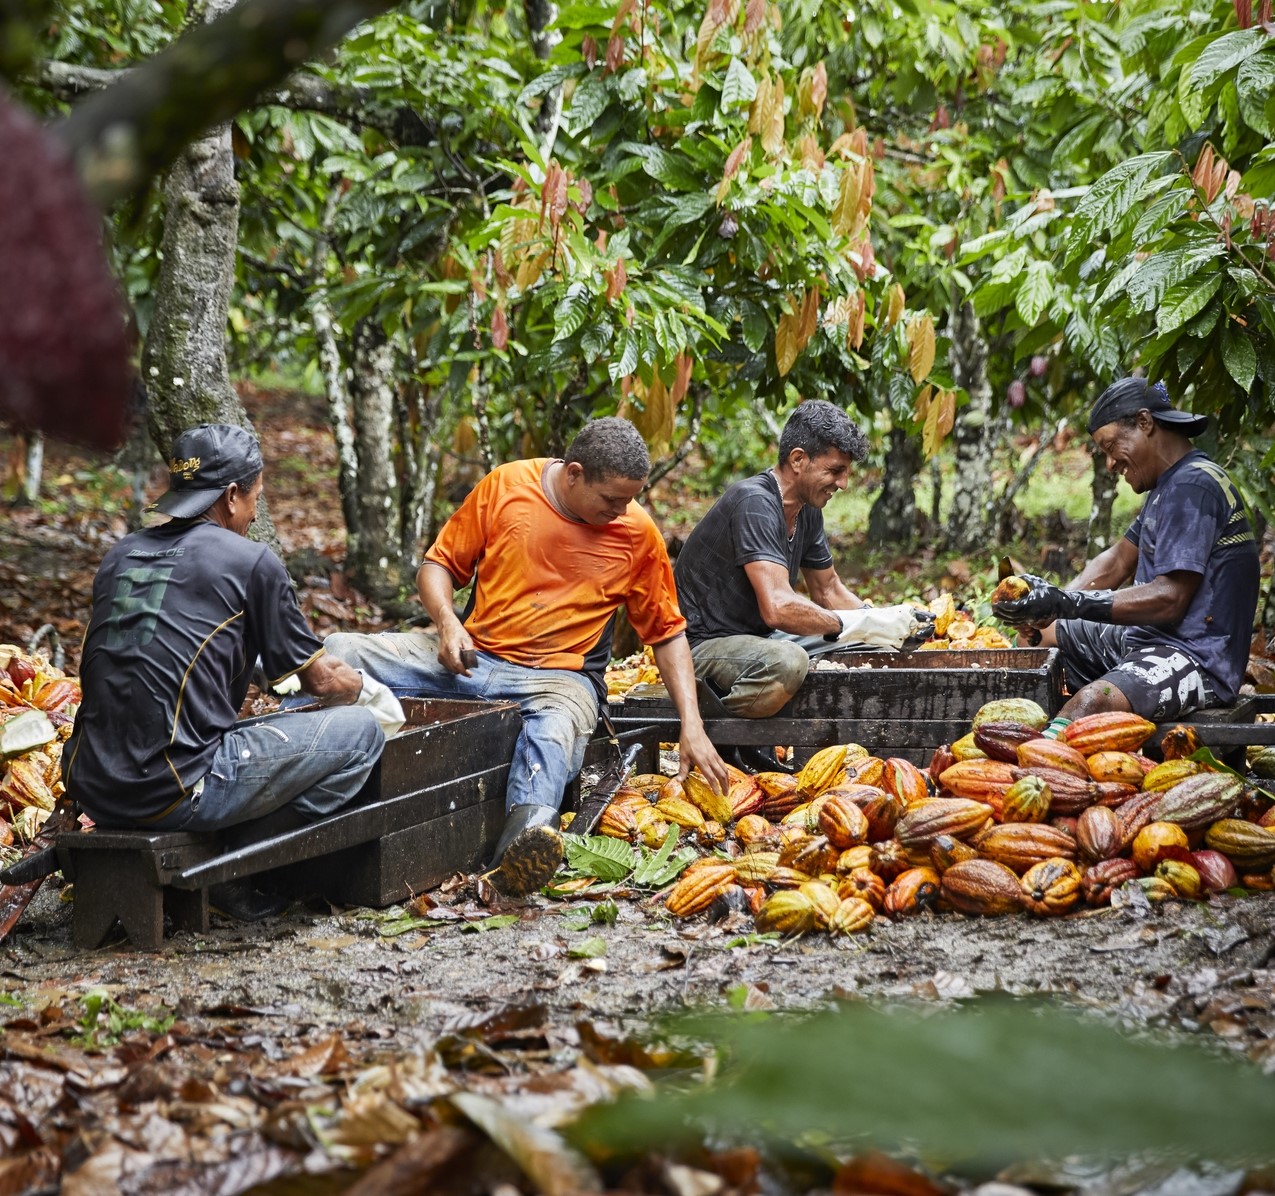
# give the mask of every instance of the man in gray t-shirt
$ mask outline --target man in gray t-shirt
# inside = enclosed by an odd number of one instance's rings
[[[780,709],[799,688],[810,666],[810,653],[858,643],[898,649],[929,617],[910,606],[871,609],[850,592],[836,573],[824,530],[822,509],[834,494],[848,485],[850,464],[864,460],[868,448],[862,432],[843,410],[826,401],[814,400],[799,404],[782,430],[776,467],[731,485],[695,528],[676,559],[674,570],[679,602],[686,617],[696,674],[735,716],[768,717]],[[810,597],[795,590],[803,577]]]
[[[1147,499],[1127,534],[1088,564],[1068,590],[1028,576],[1031,591],[1020,599],[993,604],[993,613],[1008,622],[1045,628],[1043,644],[1059,646],[1072,695],[1054,723],[1104,711],[1131,711],[1156,723],[1181,717],[1196,709],[1233,702],[1245,673],[1259,590],[1259,552],[1239,494],[1224,470],[1190,442],[1206,428],[1208,418],[1172,408],[1164,384],[1149,385],[1140,377],[1113,382],[1096,401],[1088,425],[1094,441],[1134,491]]]

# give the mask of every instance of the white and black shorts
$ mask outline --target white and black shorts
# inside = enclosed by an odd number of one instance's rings
[[[1068,686],[1072,693],[1094,681],[1106,681],[1124,694],[1135,714],[1157,723],[1185,716],[1195,710],[1218,704],[1217,696],[1208,677],[1196,661],[1175,647],[1152,645],[1126,648],[1126,640],[1132,628],[1083,620],[1062,620],[1055,624],[1057,642],[1061,652]]]

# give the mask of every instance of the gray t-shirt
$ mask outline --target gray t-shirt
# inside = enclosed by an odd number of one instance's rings
[[[1139,551],[1134,583],[1141,584],[1174,570],[1202,574],[1202,581],[1183,619],[1174,626],[1134,627],[1125,644],[1128,648],[1165,645],[1175,647],[1194,659],[1213,681],[1218,697],[1226,703],[1232,702],[1245,675],[1259,591],[1259,559],[1255,539],[1239,494],[1224,470],[1199,450],[1194,450],[1161,475],[1126,535]]]
[[[707,639],[740,634],[770,636],[772,629],[762,620],[757,598],[743,566],[756,561],[771,561],[787,568],[791,585],[796,586],[802,569],[825,569],[833,565],[820,509],[806,505],[799,511],[793,536],[789,538],[777,479],[769,470],[731,485],[695,528],[675,560],[674,573],[680,606],[688,622],[688,637],[692,645]]]

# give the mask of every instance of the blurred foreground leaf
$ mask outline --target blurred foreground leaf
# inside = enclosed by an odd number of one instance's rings
[[[1223,1058],[1192,1045],[1171,1046],[1125,1037],[1109,1026],[1079,1019],[1055,1006],[1028,1006],[996,1002],[925,1015],[855,1005],[811,1015],[697,1017],[675,1022],[673,1029],[718,1047],[724,1060],[716,1083],[686,1093],[661,1089],[654,1099],[631,1097],[588,1111],[572,1129],[571,1139],[591,1153],[622,1154],[702,1142],[706,1135],[790,1144],[813,1133],[843,1143],[858,1139],[886,1151],[906,1144],[931,1155],[999,1163],[1012,1159],[1069,1154],[1120,1157],[1139,1151],[1171,1151],[1216,1161],[1275,1156],[1268,1112],[1275,1106],[1275,1081],[1242,1061]]]

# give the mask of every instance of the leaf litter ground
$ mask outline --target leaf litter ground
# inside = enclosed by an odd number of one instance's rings
[[[661,1028],[661,1015],[686,1009],[811,1010],[864,1001],[935,1011],[995,993],[1030,1001],[1050,996],[1124,1030],[1204,1043],[1275,1071],[1275,894],[1118,909],[1048,921],[933,916],[877,924],[855,939],[761,940],[749,920],[676,923],[650,893],[616,886],[600,898],[562,897],[494,907],[478,902],[472,884],[459,879],[424,901],[376,912],[299,902],[283,915],[249,927],[215,919],[208,935],[174,934],[161,953],[135,953],[120,943],[87,953],[73,949],[66,889],[48,882],[0,955],[0,1190],[85,1192],[573,1191],[607,1185],[637,1192],[809,1191],[938,1193],[992,1178],[1036,1188],[1119,1193],[1169,1188],[1195,1196],[1271,1187],[1236,1169],[1187,1170],[1165,1157],[1132,1160],[1113,1170],[1033,1157],[936,1182],[950,1159],[924,1159],[920,1168],[863,1153],[864,1142],[780,1157],[727,1134],[675,1156],[646,1151],[620,1165],[571,1148],[554,1132],[584,1108],[667,1075],[695,1078],[714,1067],[703,1046]],[[50,446],[47,473],[60,498],[54,505],[11,513],[0,561],[0,641],[23,643],[43,622],[55,625],[73,666],[96,561],[125,527],[93,498],[94,466]],[[339,570],[339,501],[334,485],[316,486],[311,470],[331,470],[331,446],[319,416],[295,396],[261,395],[252,410],[274,469],[271,507],[286,551],[307,551],[312,573],[301,597],[321,628],[376,628],[388,622],[345,586]]]

